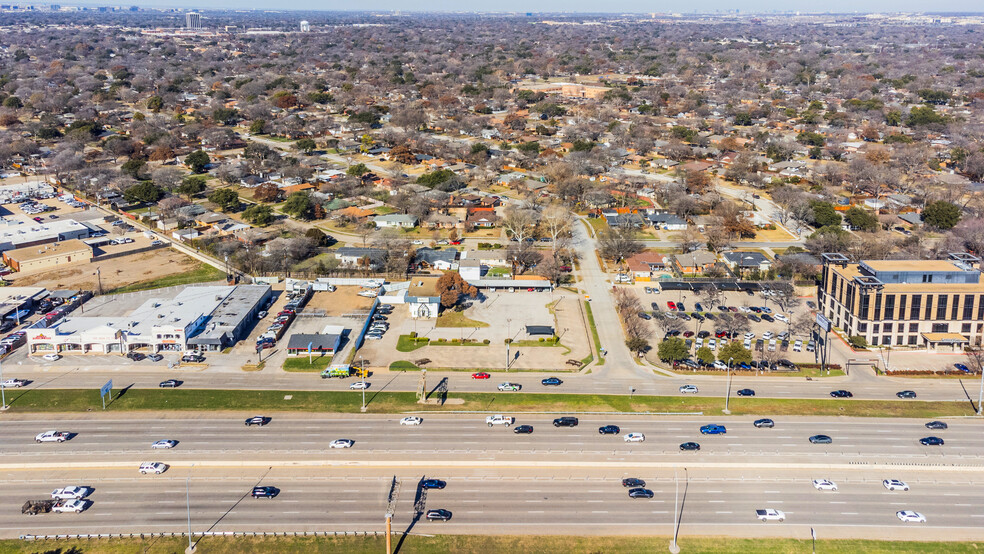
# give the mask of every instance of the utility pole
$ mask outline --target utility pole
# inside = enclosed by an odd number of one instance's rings
[[[186,502],[187,510],[188,532],[188,547],[185,554],[191,554],[195,552],[196,548],[192,541],[191,519],[190,514],[190,472],[186,479]]]
[[[510,344],[511,342],[511,333],[510,329],[511,319],[507,319],[507,329],[506,348],[507,352],[506,363],[506,370],[508,371],[510,366],[511,360]]]
[[[400,481],[394,476],[391,484],[391,488],[389,493],[387,507],[385,516],[386,520],[386,554],[390,554],[392,551],[392,544],[391,540],[392,536],[392,520],[395,510],[400,490]]]
[[[674,469],[675,492],[674,513],[674,517],[673,524],[674,528],[671,542],[669,550],[672,554],[679,554],[680,550],[679,546],[677,544],[677,540],[678,528],[677,523],[679,520],[678,514],[679,504],[679,483],[676,469]]]
[[[730,396],[731,380],[731,374],[730,372],[731,368],[731,364],[733,360],[733,357],[730,357],[727,363],[727,372],[726,395],[726,405],[723,411],[724,414],[728,415],[730,414],[729,405]]]

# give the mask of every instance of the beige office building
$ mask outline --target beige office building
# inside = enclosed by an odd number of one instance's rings
[[[72,239],[64,241],[25,247],[7,251],[3,253],[3,261],[13,270],[23,272],[60,267],[75,263],[89,263],[93,256],[92,248],[79,239]]]

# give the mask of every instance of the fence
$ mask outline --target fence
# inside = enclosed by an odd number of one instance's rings
[[[266,532],[238,532],[230,531],[218,532],[206,531],[191,534],[192,540],[198,537],[202,538],[207,537],[310,537],[371,536],[376,537],[387,535],[382,531],[328,531]],[[187,537],[188,533],[183,532],[173,533],[157,532],[159,533],[118,533],[96,534],[67,534],[45,535],[19,535],[20,539],[26,541],[73,540],[112,539],[142,539],[180,537]],[[403,532],[393,532],[395,536]]]

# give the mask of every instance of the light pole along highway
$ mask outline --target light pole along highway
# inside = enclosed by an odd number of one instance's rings
[[[726,395],[726,405],[723,411],[724,414],[728,415],[730,414],[729,405],[730,396],[731,378],[730,371],[732,362],[734,357],[730,357],[727,363],[727,372]]]

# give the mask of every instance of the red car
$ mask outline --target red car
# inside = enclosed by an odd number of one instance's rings
[[[460,240],[456,240],[454,241],[450,241],[450,244],[453,245],[459,245],[463,242]]]
[[[683,333],[683,336],[687,338],[691,337],[695,334],[691,331],[687,331]]]
[[[723,338],[727,336],[727,332],[723,331],[718,331],[715,333],[715,337],[718,338]]]
[[[527,289],[527,292],[534,292],[534,288],[531,287]]]
[[[670,301],[668,301],[667,304],[668,309],[672,311],[674,311],[676,310],[676,306],[674,302]]]
[[[491,375],[489,373],[483,372],[478,372],[480,373],[476,373],[472,374],[472,378],[475,379],[490,379]]]

